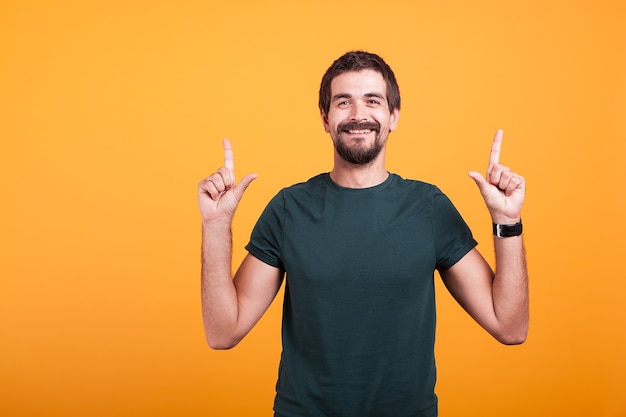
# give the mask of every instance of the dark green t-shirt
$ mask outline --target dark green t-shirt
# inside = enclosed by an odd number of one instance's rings
[[[281,190],[269,203],[255,227],[246,249],[258,259],[287,272],[283,313],[283,345],[274,410],[278,416],[432,417],[437,415],[437,398],[434,392],[436,376],[434,353],[435,321],[434,270],[452,266],[476,245],[469,229],[448,198],[436,187],[419,181],[405,180],[393,173],[379,186],[362,189],[347,189],[334,184],[328,174],[321,174],[306,182]]]

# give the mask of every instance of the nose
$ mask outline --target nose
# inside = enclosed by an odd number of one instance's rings
[[[367,114],[366,107],[364,103],[358,100],[357,100],[353,103],[350,116],[351,120],[358,121],[366,120],[367,118]]]

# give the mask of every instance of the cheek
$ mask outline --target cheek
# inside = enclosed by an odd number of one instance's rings
[[[340,119],[339,121],[336,117],[334,118],[332,118],[328,119],[328,121],[326,125],[327,127],[327,131],[334,132],[336,132],[340,123]]]
[[[381,130],[393,131],[395,129],[395,125],[393,121],[386,117],[385,118],[379,119],[377,121],[381,126]]]

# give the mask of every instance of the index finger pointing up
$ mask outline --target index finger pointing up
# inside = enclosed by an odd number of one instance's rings
[[[223,141],[224,155],[224,166],[230,170],[232,172],[234,172],[234,156],[232,148],[232,146],[229,140],[225,138]]]
[[[492,145],[490,157],[489,162],[489,167],[490,167],[496,164],[499,164],[503,131],[502,129],[498,129],[494,137]]]

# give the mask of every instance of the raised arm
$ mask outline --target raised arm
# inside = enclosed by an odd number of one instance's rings
[[[442,273],[443,280],[450,292],[466,311],[483,327],[499,341],[506,344],[516,344],[523,343],[527,337],[529,316],[528,302],[528,279],[523,238],[520,234],[512,237],[494,237],[494,244],[496,255],[496,268],[495,273],[476,249],[471,251],[452,267]],[[486,177],[476,172],[469,172],[470,176],[476,183],[491,215],[494,224],[505,225],[513,225],[521,223],[521,211],[525,194],[525,179],[499,163],[503,132],[498,130],[493,141]]]
[[[250,330],[268,308],[279,289],[282,279],[281,271],[264,263],[248,254],[232,279],[232,240],[231,225],[234,214],[245,191],[257,175],[251,174],[244,177],[238,185],[235,180],[233,151],[230,143],[226,138],[223,143],[224,149],[224,165],[215,173],[200,182],[198,189],[199,206],[202,219],[202,258],[201,281],[202,311],[207,342],[213,349],[227,349],[236,345]]]

